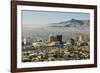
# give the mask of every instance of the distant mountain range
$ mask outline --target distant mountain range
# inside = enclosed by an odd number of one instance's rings
[[[71,20],[59,22],[57,23],[49,23],[48,26],[53,27],[82,27],[80,26],[84,27],[82,26],[86,27],[89,27],[90,25],[90,20],[83,20],[71,19]]]

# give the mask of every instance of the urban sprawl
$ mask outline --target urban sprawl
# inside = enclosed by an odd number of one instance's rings
[[[36,62],[51,61],[57,61],[72,60],[85,60],[90,58],[90,44],[89,40],[84,39],[86,40],[84,40],[82,35],[79,35],[75,37],[71,37],[68,41],[62,41],[62,35],[58,35],[54,36],[55,35],[49,35],[47,40],[43,40],[43,39],[41,40],[31,41],[30,37],[26,37],[26,38],[24,37],[22,41],[22,62]]]

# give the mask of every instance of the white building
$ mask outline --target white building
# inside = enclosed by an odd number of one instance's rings
[[[25,38],[25,36],[22,41],[24,45],[25,45],[29,44],[28,45],[32,42],[31,41],[30,37]]]
[[[23,39],[23,44],[26,45],[27,41],[26,42],[26,38]]]
[[[47,46],[47,44],[43,42],[36,42],[32,43],[32,46],[37,47],[43,46]]]
[[[56,42],[52,42],[47,45],[49,46],[60,46],[60,42],[58,41]]]

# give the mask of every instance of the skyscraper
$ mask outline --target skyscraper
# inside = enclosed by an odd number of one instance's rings
[[[82,41],[82,35],[79,35],[78,40],[81,41]]]
[[[57,35],[57,41],[61,42],[59,43],[62,44],[62,35]]]
[[[50,43],[54,41],[56,41],[56,37],[51,35],[50,34],[48,39],[49,43]]]

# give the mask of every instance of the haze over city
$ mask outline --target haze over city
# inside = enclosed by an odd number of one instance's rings
[[[33,28],[45,26],[49,26],[47,25],[51,23],[56,23],[64,21],[67,21],[72,19],[81,20],[89,20],[90,18],[90,17],[89,13],[80,13],[76,12],[78,13],[72,12],[61,12],[47,11],[40,11],[26,10],[22,10],[22,21],[23,27],[32,27],[30,28],[34,27]]]

